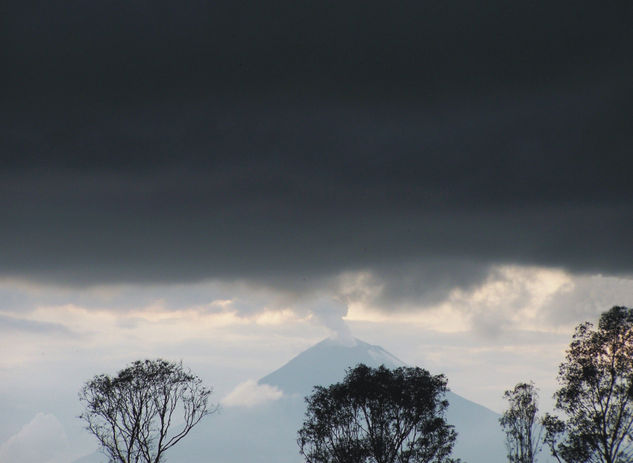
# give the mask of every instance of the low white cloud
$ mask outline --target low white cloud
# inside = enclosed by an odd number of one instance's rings
[[[67,463],[75,458],[71,453],[69,441],[63,426],[54,415],[38,413],[30,422],[23,426],[21,430],[12,436],[0,446],[0,461],[4,463]]]
[[[283,392],[276,387],[265,384],[259,384],[254,380],[248,380],[236,386],[222,401],[222,404],[229,407],[238,406],[250,407],[262,404],[266,402],[277,400],[282,397]]]
[[[485,281],[468,289],[454,288],[443,301],[434,305],[422,305],[404,310],[396,310],[376,304],[380,298],[353,299],[349,304],[349,310],[344,319],[350,322],[366,321],[379,323],[394,322],[415,323],[427,329],[443,332],[459,332],[472,331],[486,337],[495,337],[518,330],[544,331],[561,333],[570,331],[578,323],[589,320],[596,320],[600,314],[614,305],[633,305],[633,278],[609,277],[598,275],[574,275],[562,269],[508,265],[492,267]],[[356,280],[357,286],[370,285],[372,280]],[[358,293],[364,293],[356,288]]]

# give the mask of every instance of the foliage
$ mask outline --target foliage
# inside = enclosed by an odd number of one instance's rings
[[[432,376],[427,370],[403,367],[391,370],[384,367],[372,368],[362,364],[353,369],[349,369],[344,380],[328,387],[316,386],[311,396],[306,398],[307,405],[306,418],[299,432],[298,442],[300,451],[308,463],[409,463],[450,462],[449,458],[456,436],[454,429],[444,421],[444,413],[448,405],[445,397],[447,381],[443,375]]]
[[[564,414],[565,420],[555,417],[546,417],[547,438],[554,456],[560,461],[571,463],[630,463],[633,459],[633,310],[617,306],[602,314],[597,330],[591,323],[583,323],[577,327],[564,362],[560,365],[559,374],[560,389],[555,394],[556,408]]]
[[[505,391],[504,397],[509,403],[509,407],[503,414],[499,421],[506,435],[506,444],[508,452],[508,462],[513,463],[534,463],[542,447],[544,438],[543,425],[538,417],[538,392],[533,383],[519,383],[511,390]]]
[[[87,424],[87,429],[94,434],[112,463],[159,463],[165,461],[165,452],[184,438],[201,419],[217,410],[217,406],[209,405],[208,400],[212,390],[203,386],[201,379],[185,370],[182,364],[159,359],[155,360],[136,361],[113,377],[103,374],[96,376],[85,384],[80,392],[80,400],[86,408],[80,416]],[[176,419],[183,422],[176,425]]]
[[[565,423],[558,417],[548,413],[543,417],[542,421],[545,431],[544,444],[548,446],[553,457],[560,463],[562,463],[562,459],[558,452],[559,450],[559,444],[565,430]]]

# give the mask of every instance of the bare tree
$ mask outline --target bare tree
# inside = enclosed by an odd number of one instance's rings
[[[86,407],[80,416],[87,424],[87,429],[96,436],[105,454],[115,463],[160,463],[165,461],[165,452],[182,440],[201,419],[217,410],[218,406],[209,404],[208,399],[212,391],[202,385],[202,380],[183,368],[182,363],[170,362],[160,359],[154,360],[136,361],[113,377],[104,374],[96,376],[85,384],[80,391],[80,400]]]
[[[534,463],[538,454],[542,448],[544,441],[544,427],[541,420],[538,416],[538,392],[533,383],[519,383],[511,390],[505,391],[504,397],[509,403],[509,407],[503,414],[499,421],[506,435],[506,445],[508,452],[508,462],[513,463]]]

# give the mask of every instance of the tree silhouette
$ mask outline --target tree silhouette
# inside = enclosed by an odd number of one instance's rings
[[[559,367],[559,380],[561,387],[555,394],[557,410],[563,412],[565,418],[561,419],[554,416],[546,416],[545,423],[548,431],[547,440],[554,456],[560,461],[571,463],[630,463],[633,459],[633,309],[616,306],[601,315],[597,329],[590,323],[583,323],[577,327],[564,362]]]
[[[506,445],[508,452],[508,462],[513,463],[535,463],[537,455],[541,449],[544,441],[544,427],[538,416],[538,393],[533,383],[519,383],[511,390],[505,391],[504,397],[509,403],[509,407],[503,414],[499,421],[506,435]]]
[[[159,359],[155,360],[136,361],[113,377],[104,374],[96,376],[85,384],[80,392],[80,400],[86,407],[80,416],[87,424],[87,429],[96,436],[105,454],[115,463],[160,463],[164,461],[166,451],[182,440],[201,419],[217,410],[217,405],[209,405],[208,399],[212,391],[202,385],[201,379],[184,369],[182,364]]]
[[[389,370],[383,366],[374,369],[362,364],[353,369],[349,369],[344,380],[328,387],[316,386],[311,396],[306,398],[307,405],[306,418],[299,432],[298,442],[300,451],[308,463],[421,463],[454,461],[449,458],[456,436],[454,429],[444,421],[444,413],[448,405],[445,396],[447,382],[443,375],[433,376],[427,371],[419,368],[400,368]]]

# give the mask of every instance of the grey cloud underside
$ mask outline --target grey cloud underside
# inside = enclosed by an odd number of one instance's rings
[[[47,334],[63,336],[75,336],[76,334],[61,324],[26,320],[3,315],[0,315],[0,332],[7,336],[14,333],[25,334],[23,333],[42,334]]]
[[[631,273],[633,202],[630,155],[633,151],[630,6],[623,1],[601,6],[580,2],[571,13],[562,1],[525,5],[413,2],[390,3],[364,2],[277,3],[190,2],[184,7],[160,2],[67,2],[64,7],[23,3],[6,6],[3,55],[10,65],[4,79],[0,150],[5,158],[0,176],[0,274],[73,284],[191,281],[208,278],[253,280],[284,287],[305,287],[343,271],[370,269],[378,278],[399,283],[386,287],[385,295],[468,285],[484,279],[491,264],[516,263],[562,266],[578,272]]]

